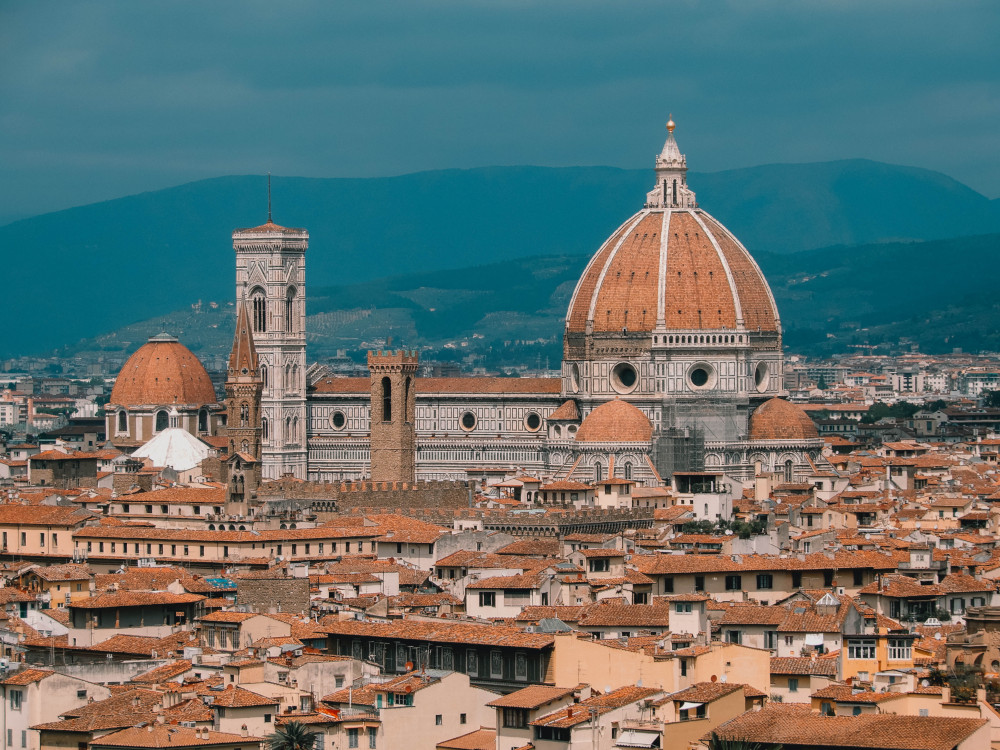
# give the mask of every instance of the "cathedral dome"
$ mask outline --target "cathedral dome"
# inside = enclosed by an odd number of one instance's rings
[[[615,398],[597,407],[583,420],[576,434],[576,442],[649,442],[652,437],[652,424],[642,411],[630,403]]]
[[[119,373],[112,390],[109,403],[130,407],[145,405],[164,405],[168,404],[195,405],[213,404],[218,401],[212,382],[204,367],[194,354],[175,338],[166,334],[161,334],[151,338],[129,358]]]
[[[752,415],[749,425],[749,437],[751,441],[792,440],[797,441],[818,439],[819,435],[815,424],[801,407],[779,398],[772,398],[761,405]]]
[[[780,332],[777,308],[765,278],[746,248],[722,224],[697,206],[694,194],[686,185],[686,160],[675,143],[671,121],[669,137],[656,162],[657,186],[647,195],[646,206],[617,229],[592,258],[576,286],[566,317],[566,334],[597,334],[721,330],[775,333]]]

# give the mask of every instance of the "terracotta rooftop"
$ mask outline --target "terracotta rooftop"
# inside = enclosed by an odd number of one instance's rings
[[[556,700],[573,694],[575,688],[565,688],[543,685],[533,685],[519,690],[489,702],[487,706],[499,708],[517,708],[534,709]]]
[[[890,714],[863,714],[856,716],[821,716],[812,713],[809,706],[776,705],[772,704],[757,712],[746,713],[717,727],[716,732],[721,739],[738,739],[752,737],[755,742],[791,746],[854,748],[869,750],[951,750],[958,746],[972,734],[988,723],[987,719],[906,716]]]
[[[117,376],[108,404],[130,407],[145,405],[198,405],[213,404],[219,401],[207,372],[202,364],[192,352],[174,338],[161,336],[154,337],[142,345],[126,362]]]
[[[772,398],[756,409],[750,419],[749,434],[750,441],[793,440],[814,440],[820,438],[814,422],[799,406],[779,398]]]
[[[578,430],[575,438],[577,442],[596,442],[607,443],[630,442],[649,442],[652,436],[652,424],[642,411],[630,403],[616,398],[597,407],[585,417]]]

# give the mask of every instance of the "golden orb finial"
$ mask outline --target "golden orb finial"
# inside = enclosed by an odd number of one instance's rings
[[[666,127],[669,133],[672,134],[675,128],[675,124],[672,118],[672,113],[671,113],[667,122]]]

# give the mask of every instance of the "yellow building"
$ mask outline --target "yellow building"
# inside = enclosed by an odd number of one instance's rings
[[[89,566],[81,564],[64,564],[36,568],[24,576],[25,586],[30,592],[47,595],[50,608],[61,608],[69,604],[89,597],[92,572]]]

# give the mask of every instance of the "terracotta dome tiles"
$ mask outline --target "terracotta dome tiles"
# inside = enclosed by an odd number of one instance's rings
[[[772,398],[760,406],[751,416],[749,430],[750,441],[792,440],[797,441],[819,439],[818,431],[813,421],[801,407],[779,398]]]
[[[602,271],[607,262],[608,258],[636,220],[634,215],[608,239],[589,263],[578,285],[572,301],[568,318],[568,325],[571,330],[584,330],[588,316],[593,295]]]
[[[643,217],[626,236],[608,264],[593,304],[594,331],[619,331],[623,329],[651,330],[656,321],[658,298],[659,253],[663,215],[650,213]]]
[[[592,320],[593,332],[652,331],[661,312],[667,330],[737,330],[741,317],[746,330],[777,331],[776,308],[764,277],[745,249],[717,220],[699,210],[645,209],[620,228],[596,253],[578,283],[567,318],[567,331],[585,333],[588,320]]]
[[[775,331],[777,327],[775,312],[775,304],[762,274],[750,256],[724,227],[712,217],[703,214],[702,219],[711,230],[728,264],[735,283],[742,309],[744,326],[749,330]]]
[[[600,405],[589,414],[580,425],[575,438],[577,442],[596,442],[605,443],[628,442],[649,442],[652,438],[652,424],[642,411],[630,403],[616,399]]]
[[[128,406],[182,404],[212,404],[218,401],[212,382],[204,367],[191,351],[175,340],[150,340],[136,351],[126,362],[117,376],[110,398],[112,404]]]

